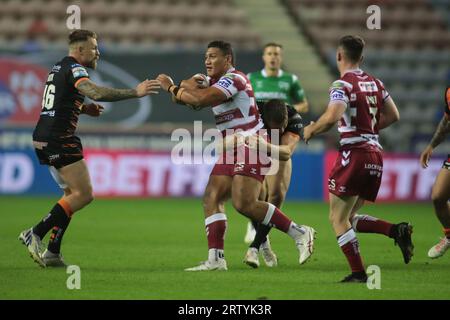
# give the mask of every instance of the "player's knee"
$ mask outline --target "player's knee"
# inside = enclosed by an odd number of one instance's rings
[[[442,205],[446,205],[446,204],[448,200],[444,195],[444,192],[441,192],[441,190],[433,188],[431,196],[431,199],[434,205],[436,206]]]
[[[285,191],[284,193],[281,189],[277,189],[272,193],[270,194],[269,198],[269,202],[276,206],[276,207],[280,207],[283,202],[284,202],[285,196]]]
[[[205,209],[212,206],[216,203],[217,203],[217,194],[213,192],[209,191],[206,191],[204,195],[202,200],[203,204],[203,206]]]
[[[246,215],[252,212],[253,207],[254,205],[254,201],[249,200],[248,198],[242,197],[234,197],[232,200],[233,207],[240,213]]]
[[[346,220],[343,216],[333,211],[331,211],[329,215],[329,220],[332,225],[338,225],[347,221],[344,220]]]
[[[93,201],[94,199],[93,191],[92,188],[86,188],[86,189],[76,192],[76,194],[79,200],[82,204],[83,206],[87,205]]]

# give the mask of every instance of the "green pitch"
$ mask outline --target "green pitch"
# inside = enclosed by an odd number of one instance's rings
[[[63,253],[67,263],[80,266],[81,272],[81,290],[68,290],[65,284],[69,276],[64,269],[41,269],[29,257],[25,247],[17,240],[18,233],[36,223],[52,206],[57,198],[0,197],[0,299],[233,299],[448,299],[450,295],[450,253],[438,260],[429,260],[426,255],[429,248],[436,243],[441,235],[441,228],[433,214],[431,204],[384,204],[368,206],[362,212],[396,222],[409,221],[414,225],[415,256],[409,265],[404,265],[399,248],[393,245],[393,240],[375,234],[358,234],[365,266],[378,265],[381,270],[381,290],[369,290],[365,285],[336,283],[350,272],[328,222],[327,204],[294,202],[287,203],[284,209],[295,221],[313,226],[318,232],[314,256],[304,265],[299,267],[297,251],[292,240],[277,230],[271,232],[272,245],[279,258],[279,266],[272,269],[265,266],[262,260],[260,269],[251,269],[242,262],[247,247],[243,241],[247,220],[228,206],[228,227],[225,245],[225,252],[229,270],[225,272],[211,272],[189,273],[182,270],[187,267],[191,267],[207,257],[207,246],[200,200],[194,199],[123,200],[111,199],[98,199],[74,217],[63,243]]]

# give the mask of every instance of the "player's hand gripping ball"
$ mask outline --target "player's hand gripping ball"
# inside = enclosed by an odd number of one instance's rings
[[[195,79],[198,88],[203,89],[209,87],[209,81],[206,75],[200,73],[197,73],[191,78]]]

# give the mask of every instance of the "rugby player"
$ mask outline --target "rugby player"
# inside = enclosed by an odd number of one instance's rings
[[[75,30],[69,36],[69,54],[52,67],[45,84],[40,117],[33,133],[33,144],[40,163],[48,167],[52,176],[65,193],[62,197],[44,217],[40,222],[33,227],[20,233],[19,238],[25,245],[34,261],[43,267],[58,266],[65,265],[60,249],[63,236],[69,225],[73,214],[89,204],[94,198],[88,169],[84,160],[81,141],[75,134],[80,113],[98,117],[104,111],[102,106],[95,103],[83,104],[85,96],[96,101],[117,101],[126,99],[137,98],[156,93],[160,86],[158,80],[146,80],[137,85],[135,89],[117,89],[99,86],[89,79],[87,68],[95,69],[100,55],[98,47],[96,33],[88,30]],[[48,246],[46,250],[42,252],[42,240],[50,230],[52,230]]]
[[[364,40],[358,36],[345,36],[340,39],[336,54],[336,59],[341,78],[333,83],[330,90],[330,99],[327,109],[317,122],[313,122],[304,128],[304,139],[307,143],[313,136],[328,131],[337,122],[340,135],[340,146],[339,155],[332,170],[329,175],[328,184],[330,203],[330,220],[337,238],[338,244],[346,257],[353,273],[344,278],[341,282],[367,282],[367,277],[359,251],[359,243],[354,231],[366,233],[379,233],[394,239],[394,243],[399,245],[405,263],[409,263],[413,253],[413,246],[411,238],[412,226],[405,222],[395,224],[367,215],[357,213],[366,201],[375,201],[380,187],[383,169],[382,148],[378,140],[379,130],[383,129],[398,121],[400,117],[397,107],[381,81],[360,69],[363,57]]]

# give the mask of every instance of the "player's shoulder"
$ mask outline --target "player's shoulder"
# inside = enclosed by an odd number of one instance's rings
[[[233,82],[239,82],[244,83],[248,82],[248,78],[247,78],[246,74],[241,71],[234,69],[229,71],[220,78],[221,80],[224,79],[224,80],[228,79]]]
[[[331,84],[330,91],[335,90],[350,90],[350,92],[353,88],[352,79],[344,75],[344,76],[336,80]]]
[[[292,73],[288,72],[284,70],[280,70],[279,75],[279,80],[286,81],[293,83],[298,81],[298,76]]]
[[[286,104],[287,114],[288,112],[288,118],[292,118],[293,117],[297,114],[298,114],[297,110],[291,105],[290,104]]]
[[[89,74],[85,66],[82,65],[73,59],[72,60],[68,60],[68,67],[72,74],[74,78],[87,77],[89,77]]]

